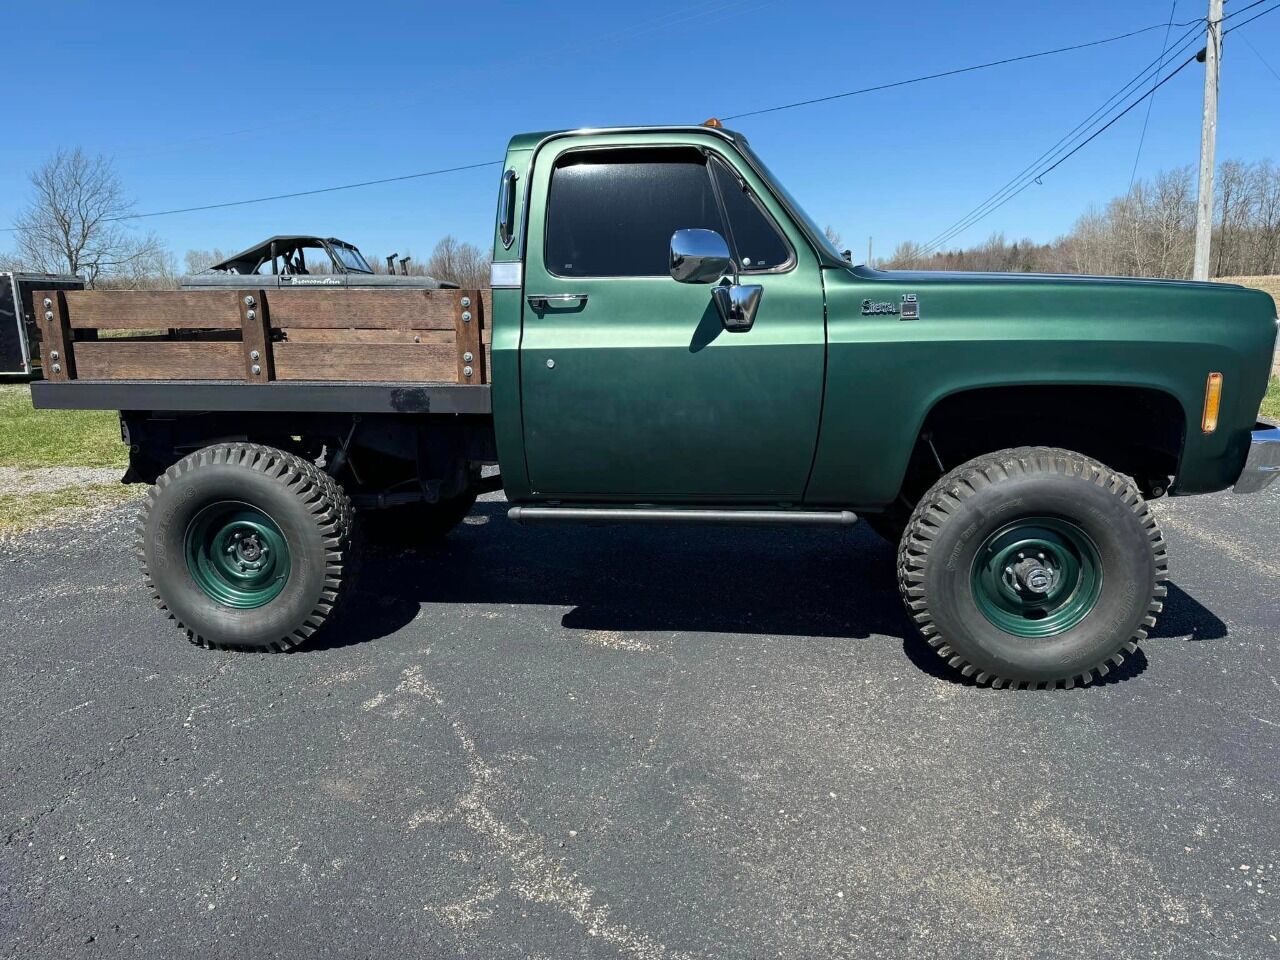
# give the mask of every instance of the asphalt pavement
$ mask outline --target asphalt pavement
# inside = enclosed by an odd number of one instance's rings
[[[150,604],[131,559],[133,508],[0,546],[4,668],[0,678],[0,957],[158,957],[793,958],[1274,957],[1280,955],[1280,487],[1257,497],[1215,496],[1160,503],[1174,569],[1165,615],[1142,651],[1100,685],[1066,691],[995,691],[960,681],[913,634],[894,589],[891,549],[866,530],[514,526],[490,499],[439,548],[370,554],[358,600],[324,641],[291,656],[211,653],[189,646]]]

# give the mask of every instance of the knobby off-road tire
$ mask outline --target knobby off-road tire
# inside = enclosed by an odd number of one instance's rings
[[[898,548],[898,579],[903,601],[925,639],[950,666],[981,683],[1002,687],[1073,686],[1107,674],[1145,639],[1164,603],[1168,565],[1165,542],[1153,515],[1132,481],[1087,456],[1061,449],[1034,447],[1001,451],[971,460],[942,477],[918,503]]]
[[[354,514],[349,499],[332,478],[307,460],[271,447],[246,443],[228,443],[206,447],[184,458],[160,476],[145,500],[138,535],[137,556],[156,604],[177,624],[191,642],[203,647],[281,653],[302,644],[330,619],[351,579]]]

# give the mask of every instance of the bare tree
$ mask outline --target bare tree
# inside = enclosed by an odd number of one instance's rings
[[[188,274],[196,274],[206,271],[214,264],[226,260],[229,255],[220,248],[214,248],[209,250],[199,249],[188,249],[184,256],[185,267]]]
[[[425,265],[425,272],[437,279],[454,282],[466,289],[488,287],[490,274],[490,258],[488,254],[472,244],[458,241],[448,234],[437,243]]]
[[[901,243],[887,263],[895,267],[911,266],[932,269],[1032,271],[1189,278],[1192,266],[1195,210],[1194,179],[1190,166],[1161,172],[1151,180],[1135,182],[1127,194],[1110,200],[1101,210],[1091,208],[1077,220],[1069,232],[1049,244],[1037,244],[1025,239],[1009,244],[1003,235],[995,234],[982,243],[968,248],[924,252],[917,243]],[[1280,270],[1280,169],[1268,161],[1250,163],[1228,160],[1219,167],[1214,244],[1214,272],[1216,276],[1267,275]]]
[[[827,240],[838,250],[843,250],[843,240],[841,234],[831,225],[829,224],[824,227],[824,234]]]
[[[82,275],[92,285],[102,278],[135,276],[138,269],[148,263],[154,264],[163,247],[153,234],[138,236],[128,231],[121,222],[133,209],[109,160],[101,156],[90,158],[78,148],[68,152],[60,150],[29,177],[35,197],[14,223],[19,255],[30,268],[53,272],[65,272]]]

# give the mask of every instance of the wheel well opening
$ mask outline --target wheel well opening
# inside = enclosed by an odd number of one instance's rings
[[[1160,496],[1176,477],[1185,435],[1185,414],[1179,402],[1169,394],[1154,389],[1116,386],[1020,386],[987,388],[948,395],[930,411],[918,437],[904,479],[901,499],[914,503],[942,473],[984,453],[1021,446],[1052,446],[1080,452],[1134,478],[1146,496]]]

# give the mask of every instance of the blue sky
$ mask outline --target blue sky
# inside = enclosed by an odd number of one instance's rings
[[[1108,36],[1168,20],[1171,0],[808,2],[769,0],[662,0],[648,4],[595,2],[341,3],[71,3],[44,0],[7,5],[6,34],[23,39],[6,60],[7,137],[0,138],[0,223],[9,224],[29,195],[25,176],[59,145],[110,155],[140,212],[232,200],[500,158],[511,132],[562,127],[690,122]],[[956,220],[1087,115],[1161,51],[1163,27],[1114,44],[735,122],[818,222],[834,224],[861,260],[870,235],[880,256],[902,239],[926,240]],[[498,172],[496,168],[259,205],[144,220],[179,257],[192,247],[241,248],[273,232],[314,232],[344,237],[372,253],[426,253],[442,234],[488,244]],[[1066,230],[1081,211],[1127,189],[1145,109],[1141,106],[1047,177],[957,240],[972,243],[994,230],[1044,241]],[[1218,157],[1280,160],[1280,82],[1258,56],[1280,72],[1279,12],[1241,29],[1252,45],[1228,36],[1224,58]],[[1195,63],[1157,93],[1139,167],[1139,175],[1197,161],[1203,72]],[[1177,21],[1205,15],[1206,0],[1178,0]],[[1228,0],[1227,14],[1250,1]]]

